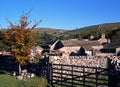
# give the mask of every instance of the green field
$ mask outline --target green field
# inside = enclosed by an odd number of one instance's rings
[[[9,72],[4,71],[0,71],[0,87],[47,87],[48,86],[49,87],[47,81],[44,77],[36,77],[24,80],[20,80],[22,81],[16,79],[16,76],[11,76]]]

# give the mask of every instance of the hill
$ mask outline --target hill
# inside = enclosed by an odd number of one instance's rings
[[[99,29],[100,29],[104,32],[116,29],[119,27],[120,27],[120,22],[115,22],[117,23],[107,23],[95,25],[89,26],[83,28],[79,28],[75,30],[69,31],[69,32],[73,34],[80,33],[78,34],[84,33],[88,33],[93,32]]]
[[[88,39],[90,35],[94,35],[95,36],[95,40],[96,39],[100,38],[101,33],[105,33],[106,34],[106,38],[109,38],[113,41],[120,41],[120,22],[117,22],[113,23],[107,23],[95,25],[85,27],[81,28],[78,28],[74,30],[67,30],[61,29],[45,28],[39,28],[35,29],[35,33],[36,31],[40,36],[38,40],[38,44],[40,41],[41,43],[45,41],[46,43],[46,41],[50,41],[58,39],[58,38],[63,40],[68,39]]]
[[[106,34],[106,38],[111,38],[112,40],[113,36],[115,37],[119,37],[120,33],[120,28],[119,30],[120,26],[120,22],[115,22],[117,23],[107,23],[95,25],[85,27],[81,28],[76,28],[78,29],[68,31],[64,33],[65,35],[63,36],[66,36],[67,33],[68,38],[70,36],[72,38],[89,38],[90,35],[93,35],[97,38],[99,38],[101,33],[105,33]]]
[[[40,34],[45,32],[49,34],[62,33],[66,32],[68,30],[59,29],[47,28],[36,28],[35,31]]]
[[[67,31],[67,30],[60,29],[46,28],[36,28],[35,31],[37,35],[38,36],[36,40],[37,44],[42,44],[52,42],[57,39],[58,39],[59,36],[63,34],[63,33]]]

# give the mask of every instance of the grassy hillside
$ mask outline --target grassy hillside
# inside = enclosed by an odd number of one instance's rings
[[[42,33],[47,32],[45,33],[52,34],[59,33],[63,33],[68,30],[59,29],[47,28],[36,28],[35,31],[41,34]]]
[[[67,30],[59,29],[45,28],[41,28],[35,29],[35,32],[39,33],[37,34],[40,35],[39,39],[36,41],[39,43],[41,43],[45,41],[45,42],[48,41],[52,41],[54,38],[54,40],[59,38],[60,39],[64,40],[65,39],[78,39],[85,38],[89,38],[90,35],[94,35],[95,36],[95,40],[96,39],[100,38],[101,33],[105,33],[106,34],[106,38],[109,38],[113,40],[111,41],[119,41],[120,39],[119,40],[120,34],[120,29],[117,28],[120,28],[120,22],[115,22],[117,23],[107,23],[96,25],[89,26],[82,28],[78,28],[75,30]]]
[[[62,34],[68,30],[59,29],[47,28],[36,28],[35,31],[37,35],[37,37],[36,41],[37,45],[40,44],[42,44],[48,42],[48,43],[53,41],[58,38],[58,36]]]
[[[105,33],[107,38],[112,38],[113,35],[115,38],[116,33],[113,34],[112,32],[115,31],[113,32],[118,32],[120,31],[118,28],[120,28],[120,22],[115,22],[117,23],[106,23],[97,25],[89,26],[82,28],[78,28],[78,29],[65,32],[66,34],[67,32],[68,36],[71,36],[76,37],[81,36],[83,38],[88,38],[91,34],[95,36],[96,37],[100,37],[101,32],[102,33]],[[120,33],[117,33],[119,34],[120,34]]]
[[[101,29],[105,32],[106,31],[113,30],[119,27],[120,27],[120,22],[115,22],[117,23],[107,23],[96,25],[89,26],[82,28],[80,28],[76,30],[68,31],[71,33],[86,33],[100,29]]]

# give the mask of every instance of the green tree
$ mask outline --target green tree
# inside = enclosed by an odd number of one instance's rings
[[[43,34],[38,34],[37,36],[36,43],[37,41],[37,45],[44,43],[49,42],[53,40],[53,35],[46,32],[41,33]]]
[[[3,31],[5,30],[0,30],[0,50],[4,50],[9,51],[9,47],[3,43],[4,38]]]
[[[9,29],[5,30],[4,33],[4,42],[8,47],[9,45],[9,47],[11,51],[13,56],[19,65],[19,75],[21,72],[21,65],[23,65],[27,63],[27,62],[30,58],[30,53],[31,53],[30,49],[35,43],[35,36],[36,36],[34,32],[33,34],[33,30],[37,25],[39,23],[34,24],[30,29],[28,26],[30,22],[28,22],[28,18],[27,15],[22,15],[20,18],[19,24],[15,24],[15,26],[10,20],[9,22],[10,26]]]
[[[120,41],[120,27],[117,28],[117,29],[110,31],[109,32],[107,35],[108,39],[109,38],[113,41]]]

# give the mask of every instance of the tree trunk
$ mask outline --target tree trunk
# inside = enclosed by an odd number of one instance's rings
[[[21,73],[21,64],[19,62],[19,76]]]

